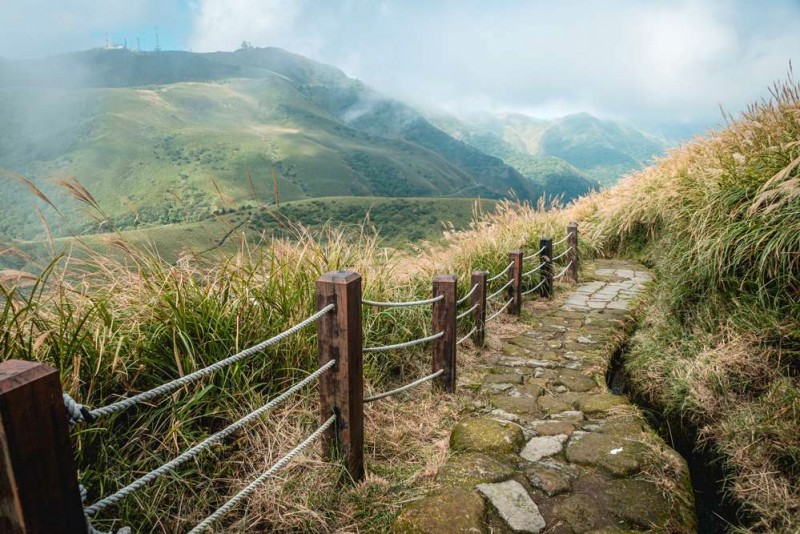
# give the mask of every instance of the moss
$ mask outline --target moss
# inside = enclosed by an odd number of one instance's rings
[[[450,437],[450,448],[455,451],[513,453],[519,452],[524,443],[524,436],[522,430],[515,424],[498,422],[492,419],[481,417],[470,417],[461,421],[454,427]]]

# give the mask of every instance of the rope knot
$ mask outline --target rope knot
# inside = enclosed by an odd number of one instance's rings
[[[96,418],[87,407],[77,402],[68,393],[63,393],[63,398],[68,418],[68,422],[72,425],[85,422],[91,423],[95,421]]]

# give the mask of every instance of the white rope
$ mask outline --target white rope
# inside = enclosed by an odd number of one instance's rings
[[[457,306],[462,304],[467,301],[468,298],[473,295],[473,294],[476,290],[478,288],[478,284],[474,284],[472,288],[471,288],[469,292],[456,302]]]
[[[542,253],[544,252],[545,248],[544,246],[539,249],[539,250],[535,252],[530,255],[523,257],[523,260],[526,261],[534,258],[538,256]]]
[[[558,274],[553,277],[554,280],[561,278],[567,271],[572,264],[574,262],[570,261],[564,269]]]
[[[265,472],[263,473],[230,499],[222,506],[191,530],[189,534],[194,534],[202,532],[210,528],[212,524],[235,507],[242,501],[255,491],[255,489],[276,473],[287,466],[292,460],[306,449],[320,437],[336,420],[336,416],[334,415],[327,420],[315,431],[307,438],[288,453]]]
[[[269,339],[213,364],[209,366],[157,387],[103,407],[94,409],[88,412],[89,418],[84,412],[84,407],[65,395],[65,402],[71,422],[81,422],[86,421],[90,422],[99,417],[110,415],[116,412],[121,411],[135,405],[176,390],[183,386],[198,380],[236,362],[279,342],[302,329],[306,326],[313,323],[335,308],[335,304],[329,304],[311,316],[292,327]],[[74,417],[77,413],[81,418]]]
[[[365,347],[361,350],[364,352],[378,352],[391,350],[409,347],[437,339],[444,335],[444,331],[443,331],[433,335],[397,344],[373,347]]]
[[[143,476],[111,495],[84,509],[86,515],[91,516],[111,505],[116,503],[167,472],[171,471],[178,466],[219,442],[226,437],[272,409],[321,375],[336,364],[336,360],[331,360],[263,406],[257,409],[220,431],[210,436],[173,459]]]
[[[553,257],[550,262],[554,262],[558,260],[567,254],[571,251],[571,247],[570,247],[563,252],[557,256]]]
[[[512,303],[514,299],[513,298],[511,299],[505,303],[506,304],[495,313],[485,320],[485,324],[492,320],[496,318],[498,316]]]
[[[540,263],[539,265],[532,269],[526,272],[521,275],[523,277],[533,274],[542,268],[545,264],[546,263]]]
[[[523,296],[531,293],[535,291],[541,287],[544,283],[547,280],[543,278],[536,286],[522,293]]]
[[[505,285],[498,290],[487,297],[486,300],[489,301],[499,295],[506,289],[513,284],[513,279],[508,281]]]
[[[468,333],[463,337],[457,341],[456,345],[459,345],[468,339],[473,334],[477,331],[477,326],[476,326],[471,329],[469,333]]]
[[[488,279],[487,278],[487,283],[490,282],[494,281],[500,278],[507,273],[510,268],[514,265],[514,262],[512,261],[503,270],[496,275]]]
[[[394,395],[413,388],[435,378],[443,373],[445,369],[440,369],[440,370],[417,380],[395,389],[371,396],[363,399],[363,403],[368,403],[387,397]]]
[[[465,317],[475,310],[478,306],[478,303],[475,303],[472,307],[468,309],[461,313],[461,314],[457,315],[456,320],[459,320]]]
[[[429,299],[415,301],[395,302],[385,302],[373,301],[362,299],[362,303],[366,305],[391,308],[398,307],[410,307],[431,304],[439,301],[443,299],[445,295],[439,295],[439,296]]]
[[[564,242],[569,239],[570,235],[571,234],[566,234],[563,238],[558,241],[555,242],[551,245],[554,247]]]

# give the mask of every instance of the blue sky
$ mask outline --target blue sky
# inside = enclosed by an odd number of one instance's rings
[[[640,123],[712,125],[720,120],[719,106],[735,113],[754,99],[767,95],[766,87],[786,75],[790,60],[800,61],[800,0],[675,0],[671,1],[625,0],[582,1],[508,0],[173,0],[0,0],[0,56],[14,58],[33,57],[103,45],[106,32],[118,43],[127,38],[131,47],[139,36],[144,49],[153,49],[158,26],[162,48],[200,51],[233,50],[245,39],[257,46],[278,46],[339,67],[382,91],[422,105],[443,107],[454,111],[515,110],[545,117],[580,111]]]

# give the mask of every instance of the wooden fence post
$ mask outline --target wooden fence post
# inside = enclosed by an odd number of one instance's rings
[[[569,275],[573,283],[578,283],[579,262],[578,243],[578,224],[575,222],[570,222],[567,227],[568,238],[567,243],[570,248],[570,251],[567,256],[569,263],[570,261]]]
[[[337,423],[328,430],[322,440],[323,454],[326,458],[338,454],[342,456],[348,472],[356,482],[364,477],[363,448],[363,377],[362,291],[360,274],[352,272],[341,271],[324,274],[316,283],[318,310],[332,303],[337,307],[317,321],[319,365],[323,365],[334,358],[338,363],[319,378],[320,408],[320,422],[327,421],[334,412],[337,416]]]
[[[85,533],[87,529],[81,501],[72,447],[68,431],[67,418],[58,371],[44,364],[17,360],[0,362],[0,533],[21,534],[43,533],[54,534]]]
[[[540,260],[542,264],[542,268],[540,270],[543,282],[540,289],[542,298],[552,298],[553,292],[553,264],[552,262],[553,242],[552,238],[546,237],[540,237],[540,249],[542,249],[540,256]]]
[[[471,287],[478,285],[472,296],[471,302],[476,308],[473,313],[475,327],[476,329],[472,338],[475,345],[480,348],[484,347],[485,337],[486,299],[487,282],[488,272],[484,271],[473,272],[471,276]]]
[[[456,297],[457,275],[436,275],[433,280],[433,298],[444,295],[444,298],[434,303],[432,313],[432,334],[444,332],[443,336],[432,341],[432,365],[433,373],[443,368],[445,372],[434,380],[434,387],[449,393],[454,393],[456,385]]]
[[[523,254],[520,250],[516,250],[509,253],[509,262],[513,264],[509,273],[509,278],[512,283],[508,291],[508,297],[514,301],[507,308],[507,313],[515,316],[519,316],[521,311],[522,297],[521,295],[522,285]]]

